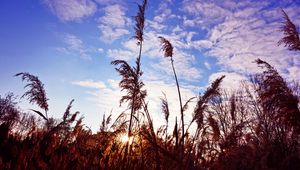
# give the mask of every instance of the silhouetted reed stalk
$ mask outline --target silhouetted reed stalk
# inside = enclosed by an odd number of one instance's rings
[[[192,144],[188,150],[188,156],[185,167],[186,169],[188,165],[191,158],[191,151],[193,150],[194,144],[196,139],[198,139],[200,132],[203,127],[204,116],[204,112],[207,108],[208,105],[207,105],[211,99],[219,95],[220,95],[220,85],[222,81],[225,76],[220,76],[222,77],[218,78],[213,82],[212,82],[211,86],[207,88],[207,89],[202,96],[199,96],[198,99],[196,107],[194,111],[193,117],[191,122],[190,123],[187,128],[186,133],[187,135],[188,130],[190,127],[192,123],[196,121],[197,125],[196,131],[192,139]],[[215,135],[213,136],[217,136],[218,130],[218,125],[214,119],[210,116],[208,119],[210,123],[211,124]]]
[[[175,150],[177,150],[179,143],[178,145],[178,140],[179,136],[178,133],[178,129],[177,116],[175,118],[175,124],[173,132],[173,137],[175,137]]]
[[[285,36],[278,42],[278,45],[283,44],[286,46],[284,47],[288,47],[289,50],[299,51],[300,49],[300,42],[299,33],[294,23],[293,23],[283,9],[282,12],[284,16],[285,21],[283,27],[282,25],[281,30]]]
[[[166,57],[166,58],[170,57],[172,68],[176,83],[177,88],[178,96],[180,107],[181,120],[181,124],[182,136],[179,144],[180,148],[180,156],[179,156],[181,161],[180,162],[180,166],[179,168],[181,169],[183,165],[183,161],[182,159],[184,156],[184,138],[185,134],[184,127],[184,120],[183,109],[181,96],[180,89],[178,81],[177,76],[174,65],[173,54],[173,46],[170,42],[170,41],[165,38],[161,36],[157,37],[159,38],[162,44],[162,48],[164,52],[164,57]]]
[[[178,81],[177,76],[174,65],[173,54],[173,47],[171,43],[165,38],[161,36],[157,38],[159,38],[162,44],[162,48],[164,52],[164,57],[168,58],[169,56],[171,62],[172,68],[176,83],[178,95],[180,106],[181,119],[182,127],[182,136],[181,141],[182,141],[181,145],[182,149],[182,153],[181,153],[183,156],[184,148],[184,136],[185,132],[184,127],[184,116],[183,111],[182,100],[181,96],[180,89]]]
[[[173,58],[171,56],[171,63],[174,75],[176,82],[177,89],[178,93],[178,96],[180,104],[181,121],[182,125],[182,147],[184,147],[184,116],[183,112],[182,101],[180,89],[177,77],[174,66],[173,62]]]
[[[154,131],[153,122],[151,118],[150,114],[148,110],[148,106],[144,100],[143,101],[143,105],[147,120],[148,120],[148,125],[150,128],[151,135],[151,139],[148,138],[148,142],[150,140],[151,143],[153,144],[156,156],[155,158],[156,162],[156,169],[159,170],[161,169],[161,163],[159,153],[159,147],[156,146],[158,146],[156,136]]]
[[[140,67],[141,63],[140,63],[142,51],[143,44],[144,26],[145,16],[145,12],[147,4],[147,0],[144,0],[142,5],[138,4],[138,8],[139,8],[137,15],[134,17],[136,22],[135,28],[135,34],[134,38],[138,41],[139,49],[139,54],[136,63],[136,81],[138,82],[140,77],[142,74],[140,70]],[[131,135],[131,131],[132,119],[133,115],[135,112],[136,111],[134,107],[132,107],[131,110],[130,121],[129,126],[128,137],[132,136]],[[135,86],[135,89],[132,98],[132,104],[135,105],[137,92],[140,90],[138,86]]]
[[[45,115],[40,112],[36,110],[30,109],[33,111],[38,114],[44,119],[47,121],[48,119],[47,110],[48,112],[48,105],[47,101],[49,100],[46,96],[46,92],[45,92],[43,83],[38,79],[38,77],[25,72],[22,72],[15,75],[16,76],[21,76],[22,80],[23,81],[27,81],[28,83],[23,87],[26,88],[30,88],[22,95],[22,99],[23,97],[27,97],[28,98],[30,103],[35,103],[41,108],[45,111]]]
[[[168,134],[167,135],[168,129],[168,119],[170,114],[169,110],[169,106],[165,93],[163,93],[164,97],[162,99],[161,97],[162,107],[162,111],[164,114],[166,122],[165,135],[165,146],[167,146]]]
[[[119,84],[122,89],[127,91],[127,95],[122,97],[120,103],[127,101],[129,101],[130,113],[130,117],[128,131],[128,138],[132,137],[133,120],[134,114],[143,107],[143,101],[146,95],[146,91],[140,89],[145,85],[140,79],[142,73],[140,68],[141,62],[141,58],[143,43],[144,28],[145,16],[145,12],[147,5],[147,0],[144,0],[142,4],[138,4],[138,13],[134,18],[136,23],[134,28],[135,30],[135,35],[133,36],[137,41],[138,46],[139,44],[139,52],[138,56],[136,60],[136,67],[131,67],[126,61],[120,60],[116,60],[111,63],[115,65],[120,65],[120,67],[116,69],[120,74],[123,78]],[[129,141],[127,142],[124,157],[124,161],[127,161],[128,148],[130,153]]]
[[[289,128],[294,129],[296,133],[300,134],[300,129],[298,129],[300,124],[300,111],[298,107],[299,102],[297,96],[294,95],[292,91],[288,86],[287,82],[280,76],[276,69],[266,62],[257,58],[256,62],[260,67],[265,68],[264,74],[260,74],[256,76],[256,81],[259,86],[257,92],[259,97],[259,101],[262,106],[264,111],[272,116],[278,123],[282,123],[286,124]]]

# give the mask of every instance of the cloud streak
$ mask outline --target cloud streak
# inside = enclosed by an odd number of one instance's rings
[[[99,23],[98,27],[100,30],[101,34],[101,38],[104,42],[108,42],[110,43],[114,41],[122,36],[129,34],[128,28],[127,30],[126,27],[129,24],[130,20],[129,18],[125,16],[125,8],[119,4],[113,4],[115,5],[110,5],[105,7],[104,10],[105,12],[104,16],[103,16],[98,19]]]
[[[91,0],[43,0],[44,3],[48,6],[52,13],[56,15],[61,21],[81,21],[82,19],[92,15],[96,12],[97,8],[97,5]]]
[[[75,56],[79,55],[80,58],[87,60],[91,60],[92,58],[90,54],[90,53],[95,51],[94,49],[86,47],[81,39],[80,39],[76,36],[72,34],[67,34],[63,36],[63,40],[67,47],[56,48],[58,49],[58,51],[68,54],[71,54]]]
[[[106,88],[106,85],[101,81],[85,80],[83,81],[78,81],[72,82],[72,84],[77,85],[84,87],[91,88],[102,89]]]
[[[289,79],[295,78],[295,74],[300,75],[294,72],[299,66],[300,58],[296,54],[289,51],[285,48],[276,44],[281,38],[283,36],[279,29],[282,23],[281,8],[271,6],[275,2],[269,1],[262,2],[260,1],[226,1],[226,3],[218,3],[218,1],[205,1],[186,0],[183,4],[183,9],[192,19],[194,21],[199,19],[208,30],[207,38],[198,41],[206,42],[204,46],[208,47],[205,55],[216,58],[222,70],[233,71],[242,74],[258,73],[257,65],[253,62],[257,57],[265,60],[278,69],[280,73]],[[299,6],[293,2],[284,1],[278,4],[287,11],[291,18],[297,20],[297,14],[299,17]],[[290,67],[294,68],[289,70]]]

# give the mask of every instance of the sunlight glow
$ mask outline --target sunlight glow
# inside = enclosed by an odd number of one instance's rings
[[[133,140],[133,137],[132,136],[130,137],[129,138],[127,134],[121,134],[119,137],[120,141],[125,144],[126,144],[128,141],[130,145],[131,144]]]

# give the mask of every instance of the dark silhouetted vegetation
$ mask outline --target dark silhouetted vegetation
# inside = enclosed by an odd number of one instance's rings
[[[138,13],[135,17],[135,37],[139,51],[134,67],[124,60],[111,61],[122,78],[118,86],[127,93],[120,99],[120,104],[127,103],[128,109],[121,113],[112,113],[108,116],[104,115],[98,131],[94,133],[82,124],[83,117],[79,117],[80,113],[71,111],[74,100],[71,101],[60,119],[55,119],[48,115],[48,99],[43,84],[38,77],[27,73],[15,74],[26,81],[26,91],[22,97],[27,97],[30,103],[35,104],[42,109],[44,113],[36,109],[29,113],[20,110],[13,92],[0,97],[0,169],[137,169],[178,170],[213,169],[300,169],[300,152],[299,148],[300,134],[300,114],[299,107],[300,91],[298,86],[285,80],[274,67],[267,62],[260,59],[254,60],[263,70],[258,74],[254,75],[246,82],[242,82],[239,89],[233,92],[229,92],[222,89],[222,82],[226,77],[222,76],[213,81],[201,95],[193,96],[183,105],[179,85],[173,62],[173,47],[170,41],[162,37],[157,37],[161,40],[165,58],[170,58],[176,83],[181,117],[178,122],[176,117],[174,128],[169,125],[170,108],[166,94],[161,99],[161,111],[166,123],[157,129],[153,127],[153,120],[148,109],[147,95],[142,78],[141,61],[143,42],[145,15],[148,0],[144,0],[142,4],[138,6]],[[299,50],[299,36],[295,26],[284,11],[285,24],[283,30],[285,37],[279,42],[285,44],[289,50]],[[196,105],[192,113],[188,113],[187,107],[191,101],[195,101]],[[193,118],[189,121],[184,121],[184,114],[191,114]],[[112,120],[112,114],[118,114],[117,118]]]

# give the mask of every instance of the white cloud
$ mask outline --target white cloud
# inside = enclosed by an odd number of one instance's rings
[[[146,20],[146,25],[157,31],[161,31],[167,27],[165,25],[160,23],[156,21],[148,20]]]
[[[169,6],[168,2],[162,2],[164,3],[160,3],[158,9],[154,12],[158,15],[154,16],[153,21],[160,23],[162,23],[169,18],[172,17],[172,11],[169,7]]]
[[[211,65],[206,61],[204,63],[205,67],[209,70],[211,69]]]
[[[225,75],[225,77],[222,81],[221,84],[221,88],[225,90],[230,92],[231,91],[233,92],[239,88],[242,81],[247,81],[247,78],[244,76],[240,74],[232,72],[218,72],[211,74],[209,78],[209,83],[211,83],[218,78],[219,78],[224,75]]]
[[[113,27],[124,27],[126,22],[125,14],[124,9],[123,7],[117,4],[113,5],[111,5],[104,8],[105,14],[104,16],[99,18],[99,20],[101,23],[109,25]]]
[[[99,28],[101,32],[101,40],[104,42],[111,43],[117,39],[118,39],[122,36],[130,33],[129,32],[127,29],[119,28],[114,28],[110,26],[104,25],[99,25]]]
[[[289,51],[282,46],[278,46],[277,43],[283,36],[279,29],[282,24],[283,18],[279,9],[272,7],[273,1],[249,1],[247,0],[238,2],[232,1],[227,1],[227,3],[217,3],[218,1],[187,0],[183,2],[183,11],[189,15],[189,20],[187,17],[183,17],[183,25],[193,27],[197,27],[196,21],[197,22],[201,21],[203,25],[208,28],[208,34],[201,40],[187,39],[188,48],[193,47],[201,52],[203,48],[207,50],[206,55],[215,57],[220,65],[222,70],[232,71],[244,74],[258,73],[257,65],[253,61],[258,58],[265,60],[278,69],[281,74],[286,76],[288,79],[295,78],[295,68],[300,66],[296,64],[300,62],[300,58],[294,53]],[[279,4],[285,7],[285,9],[293,21],[300,21],[299,16],[299,6],[292,2],[283,2]]]
[[[142,56],[146,58],[148,62],[151,61],[156,61],[145,65],[149,69],[160,70],[160,73],[167,73],[170,77],[174,76],[169,58],[163,58],[163,52],[161,49],[161,43],[158,38],[160,36],[165,36],[173,44],[174,48],[174,63],[178,78],[181,80],[195,81],[199,81],[201,77],[201,70],[195,66],[197,61],[194,55],[180,49],[183,48],[189,49],[194,47],[199,48],[201,42],[192,42],[192,38],[195,33],[193,32],[181,32],[177,34],[167,36],[159,34],[154,31],[147,31],[144,35],[144,42],[143,47]],[[135,39],[131,39],[121,43],[123,48],[115,49],[109,49],[107,52],[107,56],[116,59],[120,59],[128,61],[134,59],[138,56],[138,47]],[[182,38],[187,43],[181,42]]]
[[[182,51],[176,49],[175,48],[173,57],[174,61],[174,65],[178,79],[182,80],[193,81],[199,81],[199,80],[201,77],[201,70],[200,70],[193,65],[196,64],[196,60],[194,56],[190,54],[188,54]],[[171,63],[170,58],[166,58],[162,57],[161,58],[158,63],[154,64],[153,63],[153,68],[161,70],[165,72],[170,76],[174,76],[173,74],[172,67]],[[163,55],[163,52],[161,52],[162,54],[160,55]]]
[[[203,21],[202,20],[194,19],[188,19],[185,15],[183,18],[183,25],[187,27],[194,27],[203,23]]]
[[[115,120],[118,115],[124,111],[125,111],[127,106],[124,103],[120,108],[119,103],[119,102],[121,98],[125,93],[120,91],[120,89],[118,86],[118,80],[114,80],[110,79],[105,82],[102,81],[88,80],[79,81],[71,82],[72,84],[87,88],[92,88],[85,91],[88,95],[89,96],[85,99],[93,103],[98,107],[97,112],[102,113],[110,114],[111,110],[112,112],[112,120]],[[93,118],[88,118],[90,119],[97,122],[98,123],[92,122],[95,124],[99,124],[98,119],[96,120]],[[88,115],[85,116],[89,117]]]
[[[81,40],[77,37],[74,35],[68,34],[64,37],[64,41],[70,46],[70,48],[74,49],[78,49],[83,48],[83,44],[82,40]]]
[[[176,34],[175,33],[183,31],[183,29],[178,25],[177,25],[173,28],[172,33],[172,34]]]
[[[191,19],[184,19],[184,25],[189,26],[193,26],[191,27],[201,24],[211,24],[214,22],[219,22],[223,20],[230,12],[229,10],[221,7],[212,2],[207,1],[205,0],[201,1],[193,0],[185,0],[183,3],[183,8],[182,10],[188,14],[193,16],[193,18]],[[224,2],[222,0],[222,2],[220,4]]]
[[[194,47],[192,48],[200,50],[204,49],[208,49],[212,47],[213,45],[213,43],[211,41],[207,40],[199,40],[191,41],[191,39],[188,43],[190,44],[190,47]]]
[[[148,31],[150,32],[146,32],[144,36],[145,37],[145,41],[144,45],[143,50],[144,55],[149,57],[152,58],[157,58],[162,57],[162,54],[160,42],[158,38],[159,35],[156,32],[152,31]]]
[[[97,51],[101,53],[105,52],[104,51],[104,49],[102,48],[98,48]]]
[[[97,5],[91,0],[43,0],[44,2],[50,9],[60,20],[65,21],[79,21],[83,18],[93,15],[96,11],[97,9]]]
[[[286,70],[288,70],[288,77],[289,81],[294,81],[292,80],[299,82],[300,84],[300,66],[297,67],[295,66],[291,67],[290,67]]]
[[[118,49],[109,49],[108,51],[107,49],[107,53],[106,55],[111,58],[115,60],[121,60],[130,61],[128,60],[135,58],[136,56],[132,53],[134,52],[126,50]]]
[[[124,35],[129,34],[128,28],[127,30],[126,27],[130,22],[129,18],[125,16],[125,8],[122,6],[118,4],[113,4],[115,5],[110,5],[105,7],[104,9],[105,13],[104,16],[100,17],[98,21],[99,21],[99,25],[98,27],[100,30],[101,34],[101,38],[104,42],[108,42],[110,43],[114,41]]]
[[[80,58],[84,59],[91,60],[90,52],[91,52],[95,51],[91,48],[86,47],[81,39],[80,39],[76,36],[71,34],[67,34],[63,37],[63,41],[66,43],[67,47],[59,48],[57,49],[61,52],[62,52],[73,55],[79,55]]]
[[[106,88],[105,84],[101,81],[86,80],[82,81],[76,81],[71,83],[77,85],[84,87],[93,88],[102,89]]]

